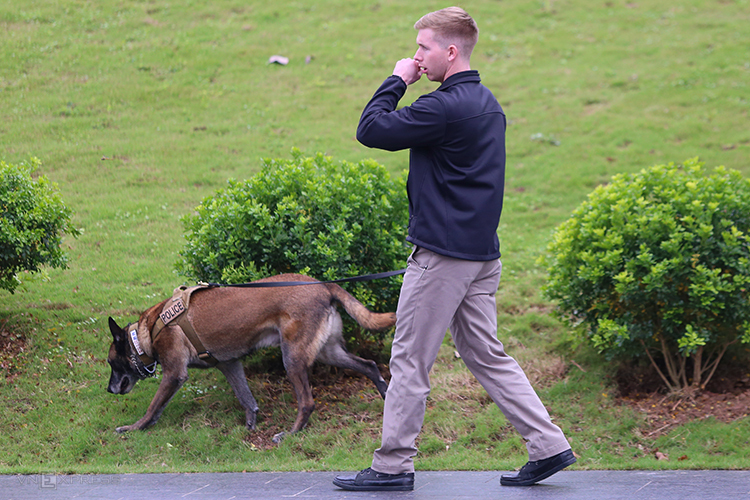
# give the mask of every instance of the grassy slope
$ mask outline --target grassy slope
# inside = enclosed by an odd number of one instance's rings
[[[353,137],[360,110],[398,58],[414,54],[413,22],[424,12],[443,6],[434,2],[344,1],[249,4],[232,0],[172,2],[35,0],[22,7],[0,4],[0,158],[17,163],[33,155],[43,159],[42,173],[58,183],[85,234],[68,242],[71,269],[49,272],[49,281],[33,280],[13,296],[0,292],[0,322],[25,336],[29,345],[0,384],[0,397],[5,405],[0,443],[0,472],[73,471],[350,469],[365,465],[377,441],[380,404],[366,392],[341,401],[327,395],[307,432],[270,451],[258,451],[239,425],[241,415],[225,382],[211,372],[196,373],[150,432],[116,437],[112,428],[140,417],[158,381],[141,382],[132,394],[120,399],[106,393],[106,316],[129,320],[183,281],[171,269],[182,244],[180,218],[231,177],[251,176],[261,157],[286,157],[291,147],[354,161],[371,156],[396,173],[407,167],[407,154],[363,149]],[[510,121],[506,206],[500,229],[505,273],[499,296],[500,336],[539,384],[541,395],[580,453],[579,467],[746,467],[750,422],[690,424],[655,442],[638,434],[639,415],[611,403],[610,369],[589,353],[556,348],[566,330],[548,316],[549,306],[538,294],[545,277],[535,262],[554,228],[597,185],[616,173],[695,156],[749,173],[748,82],[750,75],[750,2],[689,0],[673,6],[658,1],[476,1],[463,5],[479,20],[481,36],[472,61],[506,110]],[[512,468],[523,461],[523,444],[454,358],[448,341],[439,362],[418,463],[419,468]],[[250,381],[264,408],[263,425],[290,425],[294,401],[281,383],[259,377]],[[648,452],[656,447],[689,460],[657,464]],[[405,104],[435,86],[421,81],[406,95]],[[275,53],[291,58],[285,67],[265,63]]]

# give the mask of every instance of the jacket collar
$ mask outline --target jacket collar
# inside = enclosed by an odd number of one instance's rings
[[[451,86],[462,83],[466,83],[473,82],[478,83],[482,81],[477,70],[467,70],[460,72],[456,73],[447,78],[440,86],[437,90],[443,90]]]

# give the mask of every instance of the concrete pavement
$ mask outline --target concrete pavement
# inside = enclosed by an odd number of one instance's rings
[[[246,499],[263,500],[296,498],[341,500],[350,499],[445,500],[507,499],[562,500],[607,500],[611,499],[654,500],[750,500],[750,471],[563,471],[532,487],[502,487],[499,483],[501,471],[463,472],[439,471],[417,471],[414,492],[349,492],[336,488],[331,481],[337,472],[144,474],[102,475],[64,475],[0,476],[0,500],[25,500],[70,499],[95,500],[144,499],[170,500],[175,499],[201,500],[206,499]]]

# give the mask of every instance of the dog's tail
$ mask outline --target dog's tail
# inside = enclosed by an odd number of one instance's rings
[[[392,312],[388,313],[376,313],[369,310],[360,302],[354,297],[338,285],[334,284],[327,284],[328,289],[335,300],[342,305],[348,314],[353,318],[364,328],[368,330],[377,331],[385,330],[396,324],[396,314]]]

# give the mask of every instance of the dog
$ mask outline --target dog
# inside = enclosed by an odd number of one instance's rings
[[[223,373],[245,411],[245,426],[255,431],[258,406],[247,383],[241,358],[257,348],[280,346],[285,369],[294,391],[298,406],[297,417],[289,433],[299,432],[305,427],[315,406],[307,373],[315,361],[361,373],[371,379],[383,399],[388,387],[374,361],[354,356],[345,349],[342,334],[342,319],[335,305],[340,304],[364,329],[382,332],[396,323],[396,313],[373,313],[337,284],[317,282],[313,284],[259,288],[225,287],[208,287],[194,291],[183,313],[199,339],[199,349],[191,342],[185,329],[169,319],[152,340],[152,331],[170,308],[170,298],[152,307],[141,314],[137,322],[122,328],[110,317],[109,325],[113,338],[108,355],[111,372],[107,392],[124,395],[130,392],[138,381],[153,373],[156,362],[162,366],[162,377],[157,391],[144,416],[133,424],[116,428],[118,433],[144,429],[155,424],[167,404],[188,378],[188,367],[207,368],[214,365]],[[314,278],[293,274],[281,274],[257,282],[315,282]],[[276,444],[288,433],[282,432],[273,437]],[[154,360],[150,368],[140,361],[144,358]],[[205,345],[205,353],[198,352]]]

